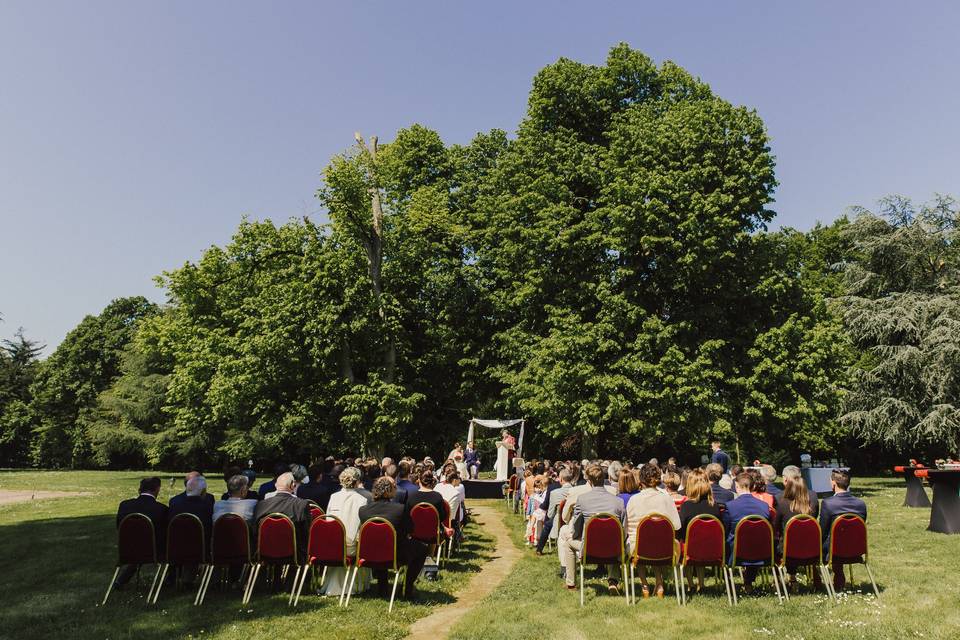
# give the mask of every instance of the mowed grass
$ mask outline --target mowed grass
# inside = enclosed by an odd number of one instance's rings
[[[453,636],[459,640],[479,639],[520,640],[545,637],[554,640],[605,638],[763,638],[790,639],[959,638],[960,629],[960,537],[926,532],[930,510],[902,508],[905,490],[901,479],[855,479],[854,491],[868,502],[871,565],[881,590],[879,603],[873,596],[863,567],[854,568],[855,583],[840,603],[831,603],[822,594],[793,596],[789,602],[779,606],[772,590],[755,597],[742,598],[739,607],[729,608],[722,588],[708,578],[706,594],[694,597],[684,609],[677,606],[670,584],[666,600],[641,600],[628,608],[624,599],[606,595],[606,581],[597,575],[588,581],[586,607],[579,607],[579,592],[566,592],[559,577],[556,553],[538,558],[529,549],[508,580],[467,616]],[[500,507],[517,545],[523,545],[521,518]]]
[[[492,555],[492,537],[475,527],[468,529],[468,539],[455,560],[444,567],[439,582],[418,581],[419,596],[415,602],[398,601],[392,614],[387,615],[387,601],[368,595],[353,596],[349,609],[338,608],[336,599],[304,594],[297,609],[287,607],[287,595],[271,593],[263,579],[249,606],[241,607],[241,594],[236,591],[220,591],[212,584],[203,607],[192,606],[195,591],[178,591],[165,587],[156,606],[144,604],[152,573],[151,567],[145,568],[139,590],[132,581],[128,590],[112,593],[107,606],[99,606],[114,568],[116,556],[115,512],[120,500],[134,496],[143,472],[86,472],[0,471],[0,490],[46,490],[91,492],[90,496],[61,498],[0,506],[0,638],[133,638],[137,640],[180,638],[268,639],[320,637],[327,639],[404,638],[412,622],[428,614],[431,608],[456,600],[456,593]],[[182,490],[180,475],[160,474],[163,481],[161,501]],[[223,489],[223,482],[211,473],[211,490],[218,498]],[[170,479],[176,478],[177,486],[171,490]]]

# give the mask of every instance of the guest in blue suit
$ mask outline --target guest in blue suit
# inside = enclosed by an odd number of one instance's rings
[[[728,454],[722,450],[720,440],[714,440],[711,444],[712,448],[711,463],[718,464],[722,467],[723,472],[726,473],[730,465],[730,459]]]
[[[747,516],[760,516],[769,521],[771,516],[770,508],[767,503],[751,495],[753,478],[748,472],[741,472],[735,479],[736,498],[727,503],[723,518],[727,534],[728,557],[732,553],[734,537],[737,524]],[[744,571],[744,585],[747,590],[752,589],[752,584],[757,572],[756,567],[747,566]]]
[[[849,472],[839,469],[834,469],[831,475],[831,483],[834,495],[823,499],[820,504],[820,524],[824,541],[824,557],[829,553],[831,528],[837,516],[847,513],[858,515],[866,521],[867,517],[867,510],[865,502],[849,493],[850,479]],[[839,591],[845,587],[845,577],[843,569],[834,573],[834,588]]]

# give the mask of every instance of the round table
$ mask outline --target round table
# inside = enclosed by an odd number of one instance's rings
[[[926,477],[933,488],[933,497],[930,520],[928,530],[938,532],[950,534],[960,534],[960,469],[922,469],[914,473],[920,477]]]
[[[931,504],[923,486],[923,479],[915,474],[915,471],[926,468],[921,465],[905,465],[894,467],[894,472],[903,475],[905,478],[907,490],[903,506],[917,508],[930,508]]]

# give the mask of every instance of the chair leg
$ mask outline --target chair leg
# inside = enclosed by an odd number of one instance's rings
[[[349,607],[349,602],[352,594],[354,585],[358,572],[359,566],[355,566],[348,586],[346,596],[345,607]]]
[[[733,606],[733,602],[731,588],[727,571],[725,567],[721,567],[720,572],[722,573],[724,584],[729,606]]]
[[[197,606],[199,602],[201,594],[203,593],[203,589],[210,572],[210,566],[201,566],[199,573],[200,577],[199,583],[196,595],[194,601],[194,606]]]
[[[626,601],[629,606],[631,603],[631,597],[627,581],[627,567],[626,563],[621,563],[621,572],[623,576],[623,586],[624,588]]]
[[[584,605],[584,566],[582,562],[580,565],[580,604],[582,608]]]
[[[631,561],[630,566],[630,578],[628,586],[627,584],[628,591],[630,594],[632,604],[636,604],[635,587],[635,566]]]
[[[105,605],[110,594],[120,570],[120,565],[117,565],[116,569],[110,582],[107,590],[103,600],[101,604]]]
[[[832,600],[836,599],[836,594],[833,588],[831,570],[825,565],[821,565],[821,569],[822,579],[823,583],[828,595]]]
[[[685,571],[685,566],[681,564],[678,571],[679,575],[678,592],[679,597],[681,606],[686,605],[686,594]]]
[[[680,573],[678,566],[674,564],[672,568],[673,568],[674,583],[677,601],[678,605],[682,605],[681,586],[679,577]]]
[[[771,576],[777,595],[779,604],[783,604],[784,599],[781,590],[781,585],[774,565],[771,565]]]
[[[167,575],[168,570],[170,565],[165,563],[162,567],[162,574],[160,573],[160,569],[158,566],[159,582],[157,582],[157,576],[155,576],[154,581],[156,585],[155,590],[153,594],[153,598],[152,603],[156,604],[159,594]],[[148,595],[148,604],[149,602],[149,593]]]
[[[781,583],[783,587],[783,591],[785,600],[789,601],[790,597],[789,593],[789,589],[787,587],[788,578],[787,575],[786,567],[782,565],[774,567],[774,572],[779,576]]]
[[[736,588],[734,573],[734,568],[730,567],[728,569],[730,585],[732,594],[733,604],[734,606],[738,605],[738,594]]]
[[[249,577],[246,591],[243,600],[243,604],[247,604],[250,602],[255,586],[263,565],[262,563],[257,563],[252,569]]]
[[[307,573],[302,570],[306,567],[300,566],[296,566],[293,578],[290,594],[288,598],[288,606],[294,606],[294,600],[297,594],[301,582],[301,578]]]
[[[215,570],[215,566],[211,564],[208,568],[209,574],[206,583],[202,588],[199,596],[197,604],[202,605],[205,599],[213,574]]]
[[[388,609],[388,614],[392,613],[392,609],[399,580],[401,571],[397,570],[395,573],[394,582],[391,594],[391,597]]]
[[[871,569],[868,564],[864,561],[864,566],[868,574],[873,589],[876,597],[879,599],[880,597],[879,591],[877,586]]]
[[[347,582],[350,576],[351,571],[349,565],[346,568],[346,575],[343,580],[341,586],[341,592],[338,604],[338,606],[343,606],[346,595]]]

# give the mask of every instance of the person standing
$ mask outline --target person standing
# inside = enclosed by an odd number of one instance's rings
[[[721,444],[719,440],[714,440],[711,444],[712,450],[711,463],[719,464],[722,468],[723,472],[726,473],[730,466],[730,459],[728,454],[721,448]]]
[[[465,457],[464,461],[467,468],[467,474],[470,479],[477,479],[478,477],[480,462],[479,452],[476,450],[474,441],[469,441],[465,453]]]

